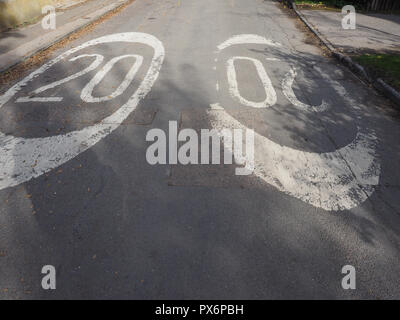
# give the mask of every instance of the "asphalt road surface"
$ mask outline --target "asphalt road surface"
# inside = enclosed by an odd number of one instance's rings
[[[294,18],[274,1],[248,0],[137,0],[121,12],[56,52],[42,67],[30,71],[0,91],[0,297],[5,299],[82,298],[187,299],[276,299],[289,298],[344,299],[364,298],[373,299],[400,298],[400,116],[393,106],[323,53]],[[244,165],[252,164],[255,168],[250,175],[235,175],[240,164],[185,165],[172,163],[152,165],[146,160],[146,152],[153,143],[145,138],[151,128],[169,132],[170,121],[176,121],[180,129],[229,129],[254,130],[254,161],[246,158]],[[53,265],[57,272],[56,290],[42,290],[43,265]],[[354,266],[356,273],[356,290],[342,289],[342,268],[346,265]]]

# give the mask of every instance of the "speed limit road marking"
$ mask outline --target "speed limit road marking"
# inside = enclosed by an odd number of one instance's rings
[[[365,201],[374,191],[374,187],[379,183],[380,165],[376,155],[377,139],[373,131],[358,128],[358,133],[352,142],[344,147],[329,153],[319,153],[307,152],[280,145],[261,135],[255,133],[255,149],[254,174],[281,191],[316,207],[328,210],[339,210],[350,209]],[[100,44],[117,42],[138,43],[147,45],[153,48],[154,52],[150,66],[138,88],[125,104],[112,114],[97,124],[66,134],[40,138],[23,138],[5,134],[0,132],[0,189],[14,186],[39,176],[68,161],[91,147],[115,130],[132,112],[151,89],[159,74],[165,55],[164,47],[158,39],[151,35],[143,33],[132,32],[109,35],[89,41],[66,52],[38,69],[8,90],[0,99],[0,108],[13,98],[21,89],[52,66],[80,50]],[[277,95],[267,71],[261,61],[250,57],[237,56],[229,58],[226,63],[227,87],[231,98],[243,106],[258,109],[269,108],[277,102]],[[111,100],[125,92],[133,80],[143,62],[143,56],[128,54],[110,59],[82,89],[80,98],[87,103],[97,103]],[[248,100],[240,94],[234,62],[238,60],[248,60],[254,65],[265,91],[266,99],[260,103]],[[88,58],[95,59],[86,69],[37,89],[27,96],[19,98],[14,102],[25,103],[34,101],[47,102],[60,102],[64,97],[37,97],[35,96],[84,75],[98,68],[105,61],[101,54],[84,54],[73,58],[69,61]],[[95,88],[113,68],[116,63],[123,59],[132,59],[132,66],[121,83],[112,94],[102,97],[94,97],[93,92]],[[322,112],[332,107],[324,101],[316,106],[306,104],[298,100],[292,88],[297,72],[295,66],[291,68],[282,79],[281,88],[284,97],[296,108],[303,112]],[[249,129],[226,112],[221,102],[215,102],[209,112],[213,128],[219,131],[228,128],[245,130]],[[257,35],[245,34],[231,37],[217,47],[217,54],[230,47],[246,44],[258,44],[270,46],[280,49],[282,45],[276,42]],[[322,75],[345,100],[346,104],[357,112],[357,106],[340,83],[331,79],[329,75]],[[217,91],[222,89],[218,82],[215,87]],[[272,63],[276,58],[266,59]]]
[[[316,207],[331,211],[336,210],[342,210],[354,208],[366,200],[374,191],[374,187],[379,183],[380,169],[380,164],[376,156],[376,148],[378,141],[373,131],[358,128],[358,132],[354,140],[346,146],[329,153],[319,153],[307,152],[281,145],[260,134],[255,133],[255,147],[254,174],[269,184],[281,191]],[[276,102],[276,94],[268,75],[260,61],[252,58],[240,57],[229,58],[226,64],[229,93],[233,99],[244,106],[256,108],[268,108]],[[267,97],[264,102],[255,102],[249,101],[240,95],[233,62],[239,59],[246,59],[253,62],[264,86]],[[330,106],[324,101],[318,106],[311,106],[299,101],[295,95],[292,86],[297,71],[293,67],[286,75],[282,81],[282,92],[292,106],[306,112],[319,112],[327,110]],[[211,108],[208,112],[212,126],[219,132],[227,128],[232,128],[245,130],[249,129],[229,114],[220,102],[211,104]],[[218,46],[217,54],[231,46],[250,44],[260,44],[280,48],[281,44],[257,35],[244,34],[233,36]],[[356,102],[347,94],[345,88],[338,82],[331,79],[329,75],[323,75],[333,88],[346,100],[346,104],[359,113]]]
[[[65,163],[90,148],[119,127],[122,122],[134,111],[139,103],[149,92],[158,77],[165,55],[163,44],[154,36],[143,33],[131,32],[110,35],[91,40],[60,55],[32,73],[7,91],[0,99],[0,108],[9,101],[25,86],[58,62],[83,49],[100,44],[120,42],[144,44],[153,48],[154,52],[150,66],[143,80],[135,92],[124,105],[112,114],[97,124],[75,131],[60,135],[38,138],[23,138],[5,134],[0,132],[0,189],[17,185],[39,176]],[[130,84],[143,61],[143,57],[136,55],[127,55],[119,57],[115,57],[105,65],[83,89],[81,97],[84,101],[93,102],[99,102],[111,99],[123,93]],[[94,88],[112,68],[117,61],[127,58],[133,58],[134,62],[120,86],[109,96],[96,98],[91,95]],[[95,57],[95,61],[88,67],[80,72],[36,90],[33,94],[38,94],[77,78],[99,67],[104,58],[98,54],[77,56],[69,61],[72,61],[86,57]],[[48,98],[23,97],[15,101],[20,103],[33,101],[50,102],[62,101],[62,97]]]

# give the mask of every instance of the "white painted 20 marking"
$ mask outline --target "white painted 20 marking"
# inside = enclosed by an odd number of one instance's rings
[[[283,192],[312,205],[327,210],[338,210],[351,209],[366,200],[374,191],[374,187],[379,183],[380,165],[376,157],[377,138],[373,132],[359,129],[356,138],[348,145],[331,153],[311,153],[280,145],[259,134],[255,134],[255,149],[254,174]],[[0,108],[36,77],[45,72],[53,65],[82,49],[99,44],[117,42],[140,43],[153,47],[154,54],[149,68],[143,80],[136,91],[123,106],[99,123],[67,134],[41,138],[22,138],[0,133],[0,189],[14,186],[39,176],[68,161],[91,147],[115,130],[131,113],[151,89],[159,74],[165,56],[164,47],[159,40],[148,34],[132,32],[109,35],[89,41],[64,53],[35,71],[7,91],[0,99]],[[227,63],[227,78],[229,91],[233,99],[246,106],[257,108],[269,108],[277,102],[277,96],[267,72],[259,60],[247,57],[238,56],[230,58]],[[131,54],[113,58],[103,67],[81,91],[81,100],[91,103],[108,101],[122,94],[130,85],[143,63],[143,57]],[[254,64],[266,92],[266,101],[256,102],[247,100],[239,92],[234,63],[238,60],[248,60]],[[16,102],[55,102],[62,101],[63,97],[34,97],[39,94],[82,76],[98,67],[104,61],[104,57],[98,54],[76,56],[69,61],[85,58],[94,58],[93,62],[85,69],[75,74],[35,90],[28,96],[17,99]],[[122,59],[134,59],[133,64],[120,85],[112,94],[102,97],[93,97],[93,91],[115,64]],[[297,69],[292,68],[286,75],[282,82],[282,92],[295,108],[310,112],[325,111],[329,106],[324,100],[318,107],[299,102],[292,88]],[[247,130],[248,128],[229,115],[219,103],[214,103],[209,113],[213,128],[219,131],[227,128]],[[260,36],[247,34],[232,37],[218,46],[217,53],[231,46],[245,44],[262,44],[278,48],[283,47],[278,43]],[[325,79],[346,101],[351,108],[357,109],[356,103],[346,93],[342,85],[325,74]],[[276,58],[266,59],[274,62]],[[217,82],[216,89],[221,88]],[[247,166],[250,160],[246,159]]]
[[[16,100],[17,103],[36,102],[59,102],[64,99],[61,97],[31,97],[51,89],[55,88],[63,84],[78,78],[94,70],[100,66],[104,59],[103,55],[95,54],[84,54],[70,59],[69,61],[73,62],[79,59],[89,57],[95,57],[95,60],[86,68],[76,73],[58,81],[56,81],[45,86],[39,88],[33,91],[29,96],[25,97],[21,97]]]
[[[143,57],[138,55],[123,55],[112,59],[91,79],[83,89],[81,93],[81,99],[86,102],[93,103],[103,102],[111,100],[124,93],[124,92],[130,85],[143,62]],[[94,70],[101,65],[104,59],[103,55],[95,54],[90,55],[81,55],[68,60],[72,62],[84,57],[95,57],[96,59],[85,69],[61,80],[49,84],[33,91],[29,96],[21,97],[16,100],[17,103],[38,102],[60,102],[64,99],[61,97],[36,97],[34,96],[47,90],[52,89],[82,76]],[[101,97],[93,97],[92,93],[96,85],[98,85],[111,70],[116,63],[127,58],[134,58],[135,60],[134,64],[128,72],[125,78],[116,90],[111,94]]]
[[[0,189],[17,185],[39,176],[65,163],[93,146],[112,132],[134,111],[139,103],[151,89],[157,78],[164,60],[165,52],[163,45],[158,39],[151,35],[143,33],[130,32],[110,35],[91,40],[68,51],[47,63],[9,89],[4,95],[0,96],[0,108],[17,94],[25,86],[38,76],[44,73],[52,66],[80,50],[99,44],[121,42],[144,44],[151,47],[154,52],[148,71],[137,89],[127,102],[112,114],[96,124],[80,130],[74,131],[61,135],[39,138],[23,138],[5,134],[0,132]],[[103,60],[102,55],[82,55],[73,59],[78,59],[88,56],[95,56],[95,61],[87,68],[76,74],[36,90],[34,93],[39,93],[76,78],[98,67]],[[135,55],[131,55],[135,60],[134,65],[129,71],[125,79],[112,95],[114,97],[122,93],[131,82],[142,62],[142,57]],[[85,88],[83,97],[89,101],[95,101],[91,94],[95,85],[99,83],[107,70],[102,70]],[[117,60],[108,63],[108,68],[112,67]],[[105,98],[100,96],[100,100]]]
[[[316,207],[328,210],[342,210],[354,208],[367,199],[374,191],[374,187],[379,183],[380,165],[376,155],[377,139],[373,131],[366,132],[359,128],[356,138],[348,145],[333,152],[325,153],[317,153],[307,152],[281,145],[255,132],[255,162],[249,163],[252,159],[246,159],[246,165],[253,166],[255,175],[284,193],[288,194]],[[276,95],[269,78],[260,61],[252,58],[236,57],[229,59],[227,63],[229,92],[232,98],[243,105],[258,108],[266,108],[276,101]],[[267,100],[261,103],[257,103],[246,100],[239,94],[233,62],[239,59],[246,59],[251,61],[255,64],[267,94]],[[230,115],[220,103],[213,103],[208,113],[213,128],[220,132],[227,128],[245,130],[249,129]],[[282,81],[282,90],[284,95],[291,103],[295,107],[301,110],[315,112],[325,111],[329,106],[324,100],[319,106],[312,106],[299,101],[295,95],[292,85],[296,75],[296,69],[292,68]],[[218,46],[217,55],[223,50],[234,45],[253,44],[262,44],[279,48],[280,44],[257,35],[244,34],[232,37]],[[358,110],[356,103],[347,95],[346,91],[340,83],[331,79],[327,74],[323,76],[338,93],[346,99],[346,103],[354,110]]]

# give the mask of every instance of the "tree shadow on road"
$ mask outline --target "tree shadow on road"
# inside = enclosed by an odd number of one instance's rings
[[[189,174],[185,186],[168,186],[169,166],[152,166],[147,163],[145,153],[149,144],[144,139],[150,128],[168,128],[168,120],[178,120],[183,109],[204,110],[209,109],[209,84],[201,79],[198,65],[185,63],[176,68],[166,60],[162,69],[172,68],[178,72],[181,80],[175,81],[161,75],[150,93],[140,104],[139,108],[157,110],[157,115],[150,124],[140,125],[133,123],[131,117],[110,135],[88,150],[50,172],[19,186],[2,190],[0,196],[3,203],[0,225],[5,226],[2,232],[3,245],[8,251],[7,256],[1,258],[3,283],[9,284],[8,297],[41,298],[227,299],[310,298],[318,299],[395,297],[398,293],[400,217],[382,187],[398,188],[400,149],[397,139],[399,131],[398,120],[385,112],[385,101],[346,76],[344,81],[362,109],[363,124],[374,129],[380,142],[378,151],[382,169],[379,186],[371,198],[357,208],[340,212],[329,212],[314,207],[281,192],[262,181],[257,181],[257,187],[215,187],[206,180],[203,185],[193,185]],[[342,130],[353,121],[350,108],[339,95],[331,99],[336,103],[332,111],[319,117],[303,117],[304,126],[317,128],[333,119],[332,129],[337,124]],[[40,268],[46,264],[53,264],[58,270],[57,290],[45,293],[40,287]],[[352,293],[341,289],[341,268],[347,264],[355,265],[360,280]],[[307,72],[310,61],[322,62],[320,57],[309,56],[305,59],[281,53],[280,57]],[[308,88],[303,82],[304,102],[311,103],[315,88],[330,88],[319,78],[313,78]],[[306,145],[298,140],[306,132],[287,124],[281,127],[299,149]],[[284,117],[293,112],[292,117],[301,116],[280,101],[276,109]],[[351,140],[354,132],[350,130],[341,143]],[[197,84],[191,91],[181,84]],[[245,179],[258,180],[254,175]],[[309,148],[320,147],[317,143]],[[262,50],[253,54],[262,55]]]

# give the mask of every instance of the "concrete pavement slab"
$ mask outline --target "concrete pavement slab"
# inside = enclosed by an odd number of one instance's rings
[[[336,48],[346,53],[353,53],[370,51],[385,52],[400,52],[400,15],[383,14],[379,14],[369,13],[371,14],[356,13],[356,30],[346,30],[342,28],[342,23],[343,15],[339,12],[323,10],[304,10],[300,9],[302,13],[307,19],[322,35],[326,39]]]

